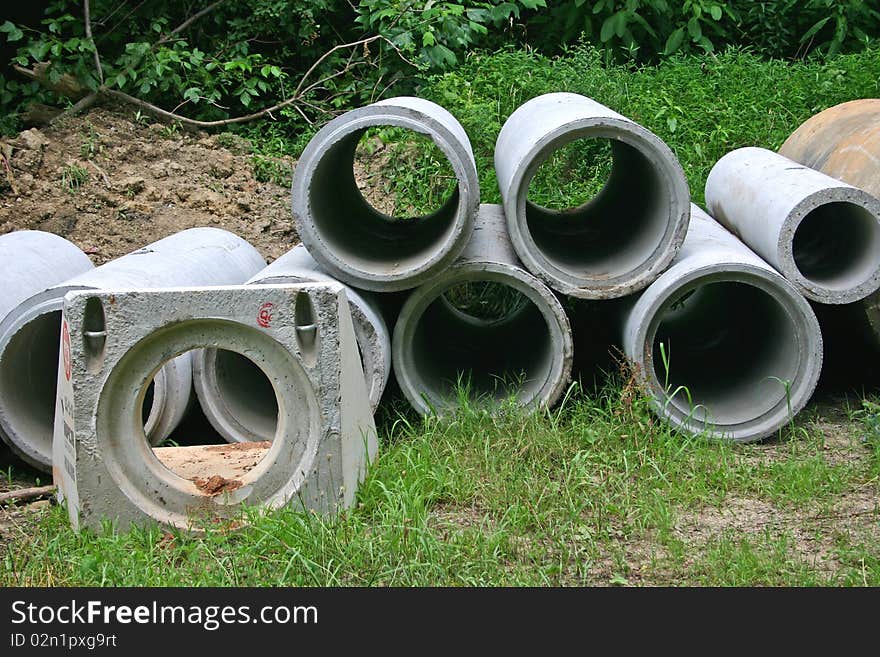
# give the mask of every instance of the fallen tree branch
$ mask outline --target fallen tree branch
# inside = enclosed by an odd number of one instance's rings
[[[26,502],[44,498],[53,495],[56,491],[56,487],[52,485],[27,488],[1,493],[0,494],[0,504],[15,502]]]
[[[385,41],[393,48],[403,61],[411,65],[416,66],[402,54],[398,46],[384,35],[374,35],[349,43],[336,45],[319,57],[301,77],[292,95],[284,100],[268,108],[246,115],[224,119],[208,121],[193,119],[161,108],[153,104],[118,90],[109,88],[103,84],[96,90],[82,97],[80,101],[60,115],[56,120],[75,114],[89,107],[101,98],[110,98],[135,106],[161,118],[198,128],[214,128],[234,124],[248,122],[264,116],[272,117],[272,113],[289,106],[303,105],[310,108],[317,109],[313,104],[306,102],[304,97],[319,84],[343,74],[357,64],[350,57],[344,68],[315,83],[304,86],[309,78],[326,59],[339,50],[360,48],[379,40]],[[37,81],[59,94],[70,96],[65,90],[56,83],[51,83],[46,75],[47,63],[39,68],[36,64],[33,70],[13,64],[13,69],[20,74]],[[73,89],[78,92],[84,89],[80,84]],[[296,107],[300,114],[304,116],[301,108]],[[225,0],[219,0],[215,5]]]

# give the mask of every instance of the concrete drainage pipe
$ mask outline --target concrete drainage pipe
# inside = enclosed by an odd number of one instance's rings
[[[277,409],[274,393],[269,382],[248,359],[234,352],[207,349],[195,353],[193,364],[194,387],[205,415],[218,432],[229,442],[268,440],[276,433]],[[345,291],[348,298],[368,391],[371,410],[375,412],[385,388],[391,369],[391,350],[389,330],[371,294],[346,287]],[[276,284],[336,281],[322,270],[302,245],[298,245],[251,278],[248,284]]]
[[[718,161],[707,178],[705,194],[708,211],[779,271],[809,299],[824,304],[847,304],[863,299],[880,288],[880,201],[864,191],[799,164],[774,152],[758,148],[742,148],[727,154]]]
[[[803,408],[816,386],[822,365],[822,338],[818,322],[809,304],[789,282],[696,206],[692,206],[690,226],[684,245],[672,266],[640,295],[626,314],[623,329],[623,349],[652,398],[655,414],[675,427],[694,434],[705,431],[714,437],[743,442],[754,441],[774,434]]]
[[[296,166],[292,183],[292,210],[298,232],[309,252],[324,270],[341,281],[371,291],[396,291],[415,287],[425,282],[452,263],[467,243],[479,202],[479,183],[472,149],[464,129],[448,111],[430,101],[409,97],[399,97],[378,102],[349,112],[331,121],[319,131],[306,147]],[[356,146],[367,129],[378,126],[396,126],[429,135],[448,159],[457,180],[457,189],[439,209],[429,216],[414,218],[395,218],[378,211],[365,200],[356,184],[353,169]]]
[[[496,172],[514,248],[527,269],[555,290],[570,296],[593,299],[621,297],[644,288],[669,265],[684,239],[689,215],[689,189],[682,169],[672,150],[650,131],[591,99],[571,93],[553,93],[534,98],[518,108],[505,123],[498,136],[494,157]],[[575,140],[608,140],[614,160],[609,178],[596,198],[578,207],[556,211],[529,202],[529,186],[540,165],[554,153]]]
[[[806,121],[789,137],[779,150],[781,155],[866,191],[880,200],[880,98],[851,101],[835,106],[817,114]],[[864,327],[876,347],[880,349],[880,290],[847,309],[847,316],[841,319],[850,327]]]
[[[503,209],[496,205],[482,205],[472,239],[453,266],[413,292],[402,308],[393,333],[392,351],[395,374],[405,397],[422,414],[455,405],[456,384],[463,383],[472,397],[502,399],[514,393],[521,405],[539,407],[552,405],[560,396],[569,380],[572,358],[572,342],[569,322],[559,301],[547,287],[520,267],[507,236]],[[496,288],[480,298],[486,284]],[[483,304],[496,304],[500,298],[502,304],[485,310]]]
[[[48,471],[52,463],[52,439],[55,403],[57,359],[63,298],[70,290],[118,288],[163,288],[190,285],[220,285],[241,283],[265,266],[265,261],[249,243],[226,231],[214,228],[194,228],[172,235],[106,264],[82,273],[27,298],[8,314],[0,326],[0,433],[16,454],[35,467]],[[154,381],[150,409],[145,421],[145,431],[152,444],[165,439],[182,418],[188,405],[192,386],[190,358],[186,354],[168,363]]]

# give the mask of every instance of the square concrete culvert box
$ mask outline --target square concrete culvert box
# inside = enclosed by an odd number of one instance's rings
[[[59,494],[65,498],[73,527],[99,529],[106,518],[118,529],[156,522],[189,530],[198,529],[198,519],[237,518],[243,505],[272,509],[288,505],[329,514],[351,505],[368,463],[377,455],[377,438],[347,298],[342,286],[333,282],[308,284],[138,290],[85,290],[65,295],[53,457]],[[271,443],[250,443],[244,459],[242,445],[207,445],[151,448],[144,435],[141,410],[149,383],[165,361],[187,351],[209,346],[239,352],[252,360],[271,381],[278,401],[278,428]]]

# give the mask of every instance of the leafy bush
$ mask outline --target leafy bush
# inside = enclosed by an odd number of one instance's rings
[[[752,45],[768,55],[779,57],[792,57],[815,51],[830,54],[861,49],[880,33],[880,14],[873,3],[862,0],[686,0],[678,3],[665,0],[562,0],[544,12],[536,13],[529,22],[531,44],[548,53],[584,37],[605,52],[606,57],[652,60],[679,52],[711,52],[728,45]]]
[[[437,2],[433,0],[360,0],[358,22],[369,31],[380,33],[390,38],[394,44],[408,54],[415,56],[420,64],[428,68],[443,69],[456,65],[459,61],[458,55],[475,46],[497,45],[492,43],[489,27],[497,29],[514,20],[520,20],[523,10],[534,10],[547,7],[546,0],[496,0],[476,2]]]

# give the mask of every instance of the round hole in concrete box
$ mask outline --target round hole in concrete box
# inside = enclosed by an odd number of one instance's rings
[[[552,343],[546,319],[540,309],[524,294],[510,286],[490,281],[469,281],[446,289],[423,312],[413,333],[414,370],[419,378],[422,389],[430,390],[430,397],[449,399],[462,390],[472,399],[503,399],[515,393],[528,398],[545,382],[553,361]]]
[[[871,212],[856,204],[839,201],[822,205],[809,212],[800,222],[794,234],[792,246],[793,258],[798,271],[807,279],[825,288],[833,290],[843,290],[857,287],[870,279],[880,265],[880,224]]]
[[[720,425],[730,425],[748,421],[784,402],[791,382],[797,374],[800,360],[796,326],[784,306],[763,290],[747,283],[726,281],[710,283],[687,290],[670,298],[659,313],[653,343],[654,376],[671,398],[671,405],[685,416],[690,415]]]
[[[261,368],[249,358],[236,352],[218,349],[216,373],[218,389],[230,415],[248,423],[269,439],[265,440],[229,444],[209,423],[197,403],[193,404],[184,420],[160,446],[153,448],[154,453],[163,466],[177,475],[194,483],[204,492],[210,495],[233,490],[241,484],[241,477],[258,465],[268,452],[278,424],[278,401],[273,386]],[[152,381],[144,393],[145,400],[149,395]]]

